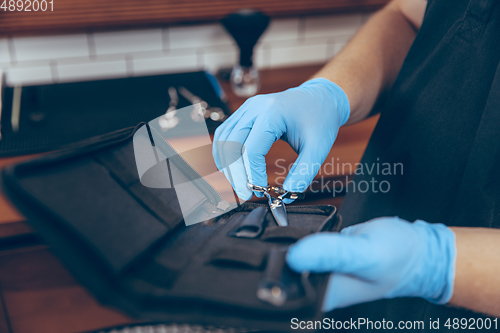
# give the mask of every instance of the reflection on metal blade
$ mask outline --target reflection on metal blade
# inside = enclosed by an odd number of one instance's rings
[[[288,224],[287,215],[285,205],[282,200],[278,199],[274,198],[276,199],[270,199],[270,205],[271,211],[276,221],[279,226],[287,226]]]

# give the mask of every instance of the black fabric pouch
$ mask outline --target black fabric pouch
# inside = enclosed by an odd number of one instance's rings
[[[291,319],[308,320],[322,319],[321,306],[328,274],[297,274],[288,268],[285,262],[286,248],[298,239],[310,233],[338,230],[341,221],[334,206],[287,206],[289,227],[278,227],[266,205],[247,202],[226,214],[187,227],[184,223],[175,190],[147,188],[141,184],[135,164],[132,137],[141,124],[136,127],[118,131],[84,141],[62,151],[3,169],[3,190],[72,273],[101,303],[115,307],[130,315],[149,321],[169,321],[244,328],[284,331],[290,330]]]

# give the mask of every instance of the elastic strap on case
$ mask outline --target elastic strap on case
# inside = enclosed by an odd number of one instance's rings
[[[129,189],[132,194],[145,205],[158,217],[171,229],[175,228],[178,225],[183,222],[183,218],[175,212],[168,206],[156,196],[147,188],[140,183],[136,183],[129,188]]]
[[[311,233],[309,230],[292,226],[288,226],[286,227],[271,227],[266,229],[264,233],[261,237],[262,240],[269,241],[273,241],[286,240],[295,241]]]
[[[114,158],[107,152],[103,152],[97,156],[97,160],[120,182],[122,186],[132,194],[139,201],[151,211],[155,215],[167,225],[169,229],[173,229],[183,221],[182,217],[177,214],[148,189],[139,182],[138,175],[133,173],[120,159]]]
[[[98,154],[97,157],[98,161],[109,171],[113,172],[114,175],[124,183],[124,185],[129,186],[134,183],[139,181],[138,175],[135,169],[135,165],[132,167],[135,172],[131,172],[130,165],[126,165],[123,161],[114,154],[113,154],[108,151],[105,151]]]
[[[241,223],[237,228],[230,232],[229,236],[240,238],[257,238],[262,232],[266,222],[265,218],[268,212],[268,208],[264,206],[256,208],[249,213],[246,217],[244,217]]]
[[[210,258],[210,263],[217,265],[229,265],[233,264],[250,267],[251,268],[261,268],[266,258],[266,252],[258,249],[253,248],[239,247],[224,247],[218,249],[214,251]]]
[[[290,275],[297,275],[286,266],[287,247],[282,248],[274,248],[269,252],[267,262],[266,268],[258,284],[256,297],[263,302],[268,303],[277,307],[282,307],[288,302],[299,297],[303,302],[311,304],[315,302],[316,294],[309,280],[309,272],[304,272],[299,276],[299,281],[294,282],[290,281]],[[301,293],[297,282],[302,286],[303,293]]]

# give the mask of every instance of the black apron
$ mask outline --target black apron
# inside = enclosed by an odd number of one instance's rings
[[[364,167],[349,186],[341,211],[345,226],[360,223],[381,216],[396,216],[411,221],[416,219],[456,226],[499,228],[500,224],[500,37],[500,7],[495,0],[434,0],[428,2],[425,18],[387,100],[361,163]],[[363,317],[372,320],[425,320],[425,331],[429,330],[429,319],[435,320],[439,317],[442,331],[447,318],[471,318],[480,316],[469,311],[432,304],[423,300],[406,298],[373,302],[331,312],[332,317]],[[366,191],[365,181],[370,185],[370,190]]]

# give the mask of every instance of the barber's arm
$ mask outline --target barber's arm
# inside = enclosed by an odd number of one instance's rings
[[[394,0],[376,14],[362,27],[349,44],[313,77],[324,77],[339,85],[347,95],[350,102],[351,111],[348,123],[354,123],[364,119],[370,112],[379,96],[390,89],[398,74],[408,51],[422,23],[427,4],[426,0]]]
[[[353,123],[366,117],[380,95],[389,89],[398,73],[423,19],[426,4],[425,0],[394,0],[372,17],[341,52],[328,64],[310,80],[295,88],[275,94],[259,95],[249,99],[215,131],[213,154],[218,168],[224,172],[240,198],[247,200],[252,197],[252,191],[247,187],[247,182],[261,186],[267,186],[267,178],[265,156],[274,142],[280,138],[285,139],[299,155],[283,184],[284,190],[302,192],[309,186],[328,154],[336,138],[339,128],[347,122]],[[228,147],[237,147],[244,145],[246,163],[226,163],[223,156],[233,155],[234,151],[221,151]],[[254,193],[261,197],[263,193]],[[237,143],[232,145],[226,142]]]
[[[457,257],[455,270],[456,272],[453,295],[449,303],[454,306],[466,308],[495,316],[500,317],[500,230],[496,229],[478,228],[457,228],[451,227],[456,236]]]
[[[403,297],[420,297],[437,304],[448,304],[495,316],[500,316],[500,263],[500,230],[480,228],[449,228],[442,224],[420,221],[410,222],[394,217],[383,217],[343,229],[341,233],[322,233],[308,236],[291,247],[287,256],[288,265],[295,271],[332,272],[323,307],[324,311],[376,300]]]

